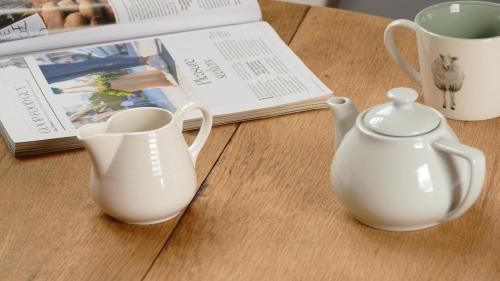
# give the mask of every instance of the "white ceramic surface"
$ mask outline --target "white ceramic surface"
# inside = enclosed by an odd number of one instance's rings
[[[337,197],[359,221],[375,228],[392,231],[408,231],[422,229],[459,217],[471,207],[481,193],[485,172],[485,158],[480,150],[461,144],[447,124],[446,118],[436,110],[428,107],[439,120],[438,127],[424,134],[405,137],[379,134],[368,127],[365,118],[373,108],[380,110],[380,107],[374,107],[360,114],[349,99],[336,97],[327,101],[335,118],[337,150],[331,168],[332,185]],[[405,124],[410,127],[415,124]]]
[[[364,121],[368,128],[380,134],[390,136],[404,137],[420,135],[431,131],[439,125],[440,119],[431,108],[415,102],[418,98],[418,94],[415,90],[407,88],[396,88],[389,91],[388,95],[391,100],[390,103],[380,105],[375,107],[365,114]]]
[[[205,107],[192,101],[174,114],[166,110],[158,108],[139,108],[126,110],[113,115],[107,122],[85,125],[78,130],[77,136],[84,144],[90,153],[93,165],[90,176],[91,192],[95,201],[105,213],[122,222],[134,224],[151,224],[165,221],[174,217],[189,204],[196,192],[196,182],[195,165],[197,157],[210,133],[213,118]],[[183,117],[187,112],[194,109],[200,109],[203,114],[203,124],[195,141],[189,148],[182,135]]]
[[[495,118],[500,116],[500,36],[474,39],[460,38],[439,35],[428,30],[416,23],[419,16],[431,19],[432,15],[425,15],[426,10],[435,7],[431,6],[417,15],[415,22],[402,19],[396,20],[387,26],[384,36],[385,45],[390,56],[411,78],[423,87],[424,99],[425,103],[440,111],[447,117],[452,119],[474,121]],[[420,72],[407,63],[399,52],[394,39],[394,31],[402,27],[416,34]],[[489,5],[493,8],[499,9],[500,5],[492,3],[463,1],[439,4],[434,6],[447,6],[451,12],[447,15],[451,18],[461,12],[461,5],[477,4]],[[441,85],[438,81],[442,75],[445,79],[449,78],[459,85],[454,87]],[[443,90],[443,87],[448,87],[448,90]]]

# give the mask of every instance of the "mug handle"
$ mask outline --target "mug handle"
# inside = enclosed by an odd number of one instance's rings
[[[384,43],[387,50],[390,56],[402,69],[407,75],[420,85],[422,85],[421,74],[405,60],[401,55],[396,45],[394,38],[394,33],[397,28],[401,27],[413,32],[416,35],[416,30],[415,23],[411,21],[403,19],[399,19],[390,23],[386,28],[384,34]]]
[[[184,115],[188,112],[194,109],[199,109],[202,113],[202,124],[197,136],[195,140],[188,149],[191,155],[194,164],[196,164],[197,157],[205,144],[210,134],[213,122],[212,116],[206,107],[198,102],[192,101],[185,105],[179,110],[175,114],[174,119],[182,133],[184,120]]]
[[[465,196],[461,202],[452,210],[447,214],[443,220],[452,220],[462,215],[470,208],[480,195],[485,177],[485,156],[480,150],[457,142],[446,139],[439,139],[431,145],[437,150],[463,158],[467,161],[470,167],[470,178],[468,187],[461,192],[465,192]]]

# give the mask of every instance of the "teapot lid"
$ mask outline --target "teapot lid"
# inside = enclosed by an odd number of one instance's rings
[[[377,133],[388,136],[401,137],[410,137],[425,134],[435,129],[440,123],[440,117],[432,110],[428,107],[414,101],[418,98],[418,94],[414,89],[401,87],[392,89],[387,94],[392,102],[377,106],[370,110],[366,113],[363,120],[366,127]]]

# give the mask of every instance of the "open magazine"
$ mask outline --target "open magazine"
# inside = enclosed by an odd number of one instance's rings
[[[81,146],[75,136],[77,129],[85,124],[105,121],[116,112],[134,107],[160,107],[174,112],[188,101],[195,99],[205,104],[214,116],[214,125],[266,117],[324,107],[324,100],[332,93],[302,62],[279,37],[269,24],[261,21],[261,13],[256,0],[62,0],[7,0],[0,2],[0,129],[11,151],[20,156],[77,148]],[[201,114],[193,111],[185,123],[185,129],[199,128]]]

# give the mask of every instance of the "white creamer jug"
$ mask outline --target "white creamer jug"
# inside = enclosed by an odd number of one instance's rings
[[[77,136],[83,143],[90,153],[92,164],[90,179],[91,191],[95,201],[105,213],[123,222],[135,224],[151,224],[165,221],[174,217],[189,204],[196,192],[196,180],[195,165],[197,157],[209,136],[212,124],[212,117],[205,107],[195,102],[191,102],[174,114],[166,110],[152,107],[131,109],[116,113],[107,122],[85,125],[78,130]],[[197,108],[203,113],[203,123],[196,139],[189,148],[185,142],[182,132],[184,116],[187,112]]]

